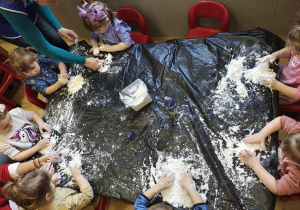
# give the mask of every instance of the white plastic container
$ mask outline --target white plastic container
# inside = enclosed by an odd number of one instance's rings
[[[142,80],[138,79],[123,89],[122,92],[123,92],[134,97],[134,98],[124,95],[126,94],[119,93],[120,97],[120,98],[127,108],[129,106],[136,111],[138,111],[149,103],[153,101],[152,100],[148,92],[147,86],[145,84]]]

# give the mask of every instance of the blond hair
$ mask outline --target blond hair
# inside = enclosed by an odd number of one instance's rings
[[[9,56],[9,61],[11,66],[18,71],[22,73],[25,73],[29,71],[31,67],[31,66],[36,59],[36,55],[33,53],[37,53],[37,51],[31,48],[28,48],[18,47],[11,52]]]
[[[289,31],[288,34],[288,41],[289,45],[293,45],[294,46],[296,50],[300,52],[300,13],[297,13],[298,17],[298,22],[295,23]]]
[[[14,201],[17,205],[25,209],[34,210],[32,209],[37,209],[49,203],[46,199],[47,192],[53,197],[49,201],[53,201],[54,197],[54,193],[52,190],[50,182],[50,177],[48,173],[44,171],[40,170],[35,170],[30,172],[23,177],[13,181],[8,182],[2,189],[1,193],[7,196],[10,200]]]
[[[281,146],[282,152],[291,160],[299,164],[300,164],[300,132],[295,133],[289,134],[283,139],[283,140],[280,146]]]
[[[162,203],[161,203],[154,205],[146,209],[151,210],[172,210],[173,208],[172,207]]]

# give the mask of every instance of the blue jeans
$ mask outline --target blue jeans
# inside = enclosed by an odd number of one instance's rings
[[[60,36],[55,29],[54,29],[39,16],[38,17],[35,24],[36,26],[41,32],[44,36],[47,41],[51,44],[62,49],[67,50],[69,46],[67,44]],[[9,43],[16,45],[20,47],[30,47],[31,45],[25,40],[21,37],[14,39],[12,39],[6,38],[0,35],[0,39],[1,39]]]

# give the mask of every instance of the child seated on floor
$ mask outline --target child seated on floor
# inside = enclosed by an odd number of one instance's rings
[[[157,183],[138,197],[134,204],[134,210],[147,210],[145,209],[154,210],[172,210],[172,207],[169,206],[165,204],[158,204],[154,205],[149,208],[147,208],[151,200],[155,195],[168,188],[173,184],[175,178],[176,177],[171,174],[163,174],[160,178]],[[185,189],[192,201],[194,210],[206,210],[208,209],[207,205],[203,200],[200,195],[194,187],[193,184],[192,175],[190,170],[187,172],[182,172],[182,178],[180,182],[181,187]]]
[[[20,108],[15,108],[8,112],[6,107],[4,104],[0,104],[0,152],[7,156],[15,161],[21,161],[26,159],[32,156],[32,155],[48,146],[49,140],[45,138],[39,141],[36,145],[32,147],[32,144],[36,134],[36,129],[31,121],[36,122],[40,130],[43,134],[43,128],[50,133],[51,129],[51,126],[44,122],[42,118],[37,114],[31,111],[27,111]]]
[[[282,141],[280,146],[281,150],[280,160],[279,167],[280,165],[279,175],[280,179],[276,180],[260,163],[260,153],[256,156],[249,151],[248,150],[242,151],[239,154],[240,160],[243,162],[253,170],[264,185],[273,193],[280,196],[283,199],[300,199],[300,154],[300,123],[286,116],[282,116],[276,118],[269,123],[258,133],[251,135],[246,136],[243,140],[246,143],[260,143],[263,150],[265,149],[265,141],[266,137],[282,128],[288,134]]]
[[[79,187],[80,191],[69,188],[54,187],[59,182],[60,176],[56,176],[52,181],[51,178],[53,175],[53,166],[50,162],[42,167],[41,170],[36,170],[31,172],[27,174],[23,177],[13,182],[8,182],[2,189],[2,193],[6,195],[9,199],[16,203],[16,205],[25,209],[64,209],[68,210],[73,209],[79,210],[89,205],[92,200],[94,196],[93,190],[91,186],[85,177],[81,173],[81,166],[69,166],[72,175]],[[91,208],[87,208],[94,210],[100,199],[98,195],[95,205]]]
[[[96,56],[99,55],[100,51],[109,52],[122,51],[130,47],[135,42],[131,39],[130,34],[131,28],[122,20],[115,18],[114,13],[107,5],[101,2],[97,1],[91,1],[89,4],[85,1],[81,8],[78,6],[80,19],[83,19],[84,26],[91,32],[91,37],[90,39],[92,47],[90,51]],[[100,38],[103,42],[103,46],[99,47],[99,42]]]
[[[67,68],[65,64],[61,62],[45,57],[37,52],[35,49],[19,47],[14,50],[10,53],[9,60],[10,64],[19,72],[26,75],[26,77],[23,81],[25,85],[29,87],[35,91],[42,94],[46,99],[49,99],[51,94],[58,90],[63,85],[67,84],[69,76],[67,72]]]

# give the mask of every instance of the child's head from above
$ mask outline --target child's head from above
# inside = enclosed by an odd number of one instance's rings
[[[281,146],[282,152],[292,161],[300,165],[300,132],[298,132],[296,133],[288,134],[283,140],[280,146]]]
[[[287,43],[291,50],[293,55],[295,55],[299,60],[300,58],[300,13],[298,14],[299,18],[299,22],[294,24],[288,33]]]
[[[8,112],[6,106],[4,104],[0,104],[0,133],[6,133],[10,131],[13,125],[13,122],[11,116]]]
[[[28,76],[37,76],[40,72],[40,67],[37,61],[37,55],[31,52],[29,48],[18,47],[10,53],[9,60],[12,66],[20,72]]]
[[[107,31],[111,24],[114,26],[114,14],[112,10],[107,7],[107,5],[101,2],[97,1],[93,1],[90,3],[84,3],[82,7],[83,8],[77,7],[79,10],[79,17],[82,19],[85,26],[88,30],[97,33],[104,33]]]
[[[146,209],[151,210],[172,210],[172,207],[162,203],[158,204],[152,206]]]
[[[54,198],[55,188],[54,184],[51,183],[49,174],[42,170],[35,170],[30,172],[23,177],[13,181],[8,182],[3,188],[1,192],[5,195],[11,200],[13,201],[19,206],[26,209],[37,209],[43,206],[49,205],[53,202]]]

